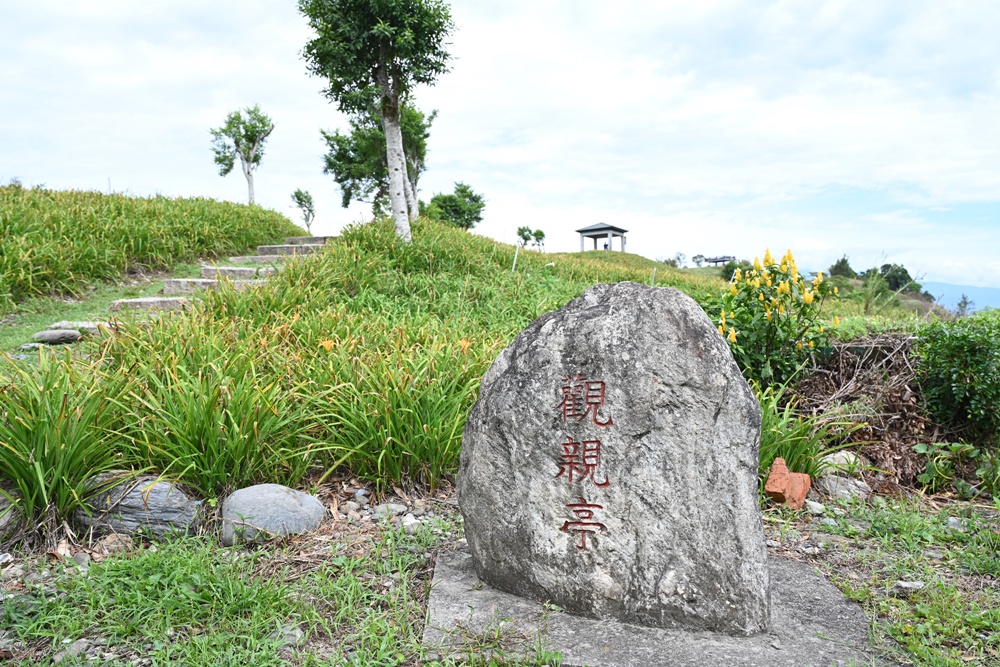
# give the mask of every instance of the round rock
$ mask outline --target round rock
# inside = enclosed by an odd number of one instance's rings
[[[317,498],[302,492],[277,484],[261,484],[239,490],[227,497],[222,506],[223,526],[221,540],[227,547],[237,541],[254,542],[276,536],[286,536],[314,530],[320,525],[325,513],[325,508]]]
[[[192,499],[175,484],[152,475],[142,475],[118,483],[88,500],[87,504],[89,512],[78,510],[75,517],[78,522],[93,529],[98,534],[121,534],[128,535],[140,533],[159,537],[176,534],[188,534],[196,531],[199,523],[198,502]],[[94,483],[103,484],[111,477],[101,476]]]
[[[78,341],[83,336],[77,329],[53,329],[38,332],[32,335],[32,339],[37,342],[52,345],[73,343]]]
[[[560,310],[537,319],[497,359],[481,381],[481,392],[465,428],[456,491],[477,576],[495,588],[531,599],[549,601],[575,613],[656,627],[704,629],[742,635],[766,631],[771,621],[766,547],[758,501],[759,406],[722,337],[697,303],[677,290],[622,283],[595,286]]]

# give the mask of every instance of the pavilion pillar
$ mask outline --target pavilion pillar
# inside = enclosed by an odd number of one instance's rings
[[[613,250],[613,234],[610,230],[607,235],[607,250]]]
[[[580,252],[584,252],[585,248],[584,245],[584,241],[585,237],[581,232],[580,237]]]
[[[626,245],[626,237],[623,233],[621,236],[621,251],[625,253]]]

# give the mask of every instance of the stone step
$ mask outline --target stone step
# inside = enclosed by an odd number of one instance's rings
[[[153,311],[162,310],[177,310],[188,309],[192,303],[189,299],[181,297],[143,297],[145,298],[124,299],[116,300],[110,304],[109,310],[114,311],[137,310]]]
[[[202,266],[201,271],[201,278],[208,279],[216,279],[224,277],[234,279],[252,279],[265,278],[275,273],[276,269],[268,266],[256,267],[239,267],[217,266]]]
[[[289,237],[285,238],[285,243],[291,245],[320,245],[325,244],[337,238],[336,236],[307,236],[305,237]]]
[[[88,335],[95,336],[100,335],[102,331],[111,332],[111,326],[108,322],[96,321],[60,321],[46,327],[49,330],[75,330]]]
[[[297,255],[310,254],[318,251],[326,247],[322,244],[304,244],[302,245],[288,244],[286,245],[267,245],[258,247],[258,255],[262,256],[281,255]]]
[[[183,278],[179,279],[164,279],[163,291],[164,295],[170,295],[191,294],[201,290],[213,290],[219,287],[220,281],[213,279],[208,279]],[[233,287],[239,291],[264,284],[265,280],[231,280]]]
[[[269,264],[276,264],[286,262],[290,255],[256,255],[254,256],[244,256],[230,257],[229,261],[233,263]]]

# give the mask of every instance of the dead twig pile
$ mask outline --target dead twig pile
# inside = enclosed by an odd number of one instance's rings
[[[912,355],[915,337],[907,334],[887,332],[845,343],[835,343],[832,355],[823,363],[819,363],[795,388],[801,410],[806,413],[826,415],[865,424],[862,428],[846,435],[844,441],[858,443],[860,453],[884,473],[872,475],[873,486],[882,486],[881,491],[892,491],[897,484],[912,485],[924,468],[923,458],[912,449],[915,443],[945,441],[946,431],[930,419],[921,408],[921,402]]]

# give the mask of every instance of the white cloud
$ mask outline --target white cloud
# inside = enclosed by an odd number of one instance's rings
[[[441,110],[432,130],[424,197],[466,181],[489,200],[481,232],[509,241],[520,224],[546,229],[551,250],[578,250],[576,228],[604,220],[630,229],[630,249],[654,258],[677,252],[749,256],[792,245],[802,261],[821,269],[846,252],[860,267],[886,256],[939,280],[1000,285],[991,257],[1000,209],[1000,40],[1000,8],[987,3],[914,1],[906,4],[857,0],[736,2],[554,0],[546,2],[454,2],[453,70],[434,87],[418,90],[418,105]],[[246,187],[238,173],[222,180],[212,165],[208,131],[234,109],[258,102],[278,123],[256,182],[259,202],[291,215],[289,193],[302,186],[317,198],[319,232],[332,232],[365,214],[361,204],[343,211],[332,178],[322,175],[320,131],[345,125],[298,55],[310,32],[293,3],[175,0],[169,3],[40,1],[5,7],[0,43],[0,176],[64,187],[125,189],[139,194],[204,195],[241,201]],[[987,206],[987,222],[967,220],[970,205]]]

